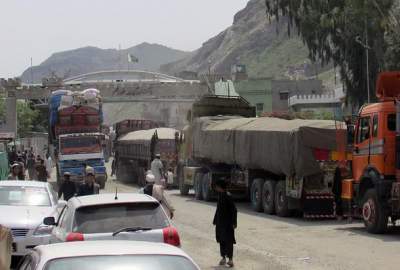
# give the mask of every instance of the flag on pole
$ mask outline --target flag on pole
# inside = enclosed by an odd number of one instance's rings
[[[133,55],[129,53],[128,54],[128,62],[133,63],[138,63],[139,61],[139,59]]]

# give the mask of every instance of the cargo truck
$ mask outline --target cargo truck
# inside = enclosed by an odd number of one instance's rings
[[[57,175],[57,182],[59,185],[63,174],[68,171],[71,174],[71,178],[77,185],[84,180],[85,166],[94,167],[96,180],[100,187],[104,188],[107,177],[101,140],[103,136],[101,132],[101,126],[103,117],[102,112],[101,97],[98,90],[94,89],[88,89],[81,92],[73,92],[65,90],[58,90],[52,93],[50,97],[49,133],[50,153],[53,159],[56,163]]]
[[[376,91],[378,102],[364,105],[360,108],[355,126],[355,131],[349,130],[349,134],[354,133],[354,141],[352,145],[353,153],[352,160],[350,160],[347,172],[342,174],[342,196],[345,213],[351,216],[362,217],[367,230],[372,233],[383,233],[387,231],[389,219],[393,225],[400,217],[400,101],[400,71],[394,72],[384,72],[379,75],[377,82]]]
[[[336,143],[336,136],[346,134],[345,128],[334,121],[312,120],[288,120],[264,117],[256,118],[255,109],[245,100],[240,97],[206,96],[194,103],[189,115],[190,125],[186,128],[182,138],[181,159],[178,168],[178,176],[181,195],[188,195],[189,189],[194,188],[196,199],[209,201],[216,197],[212,188],[218,179],[226,180],[229,190],[235,197],[246,197],[250,199],[252,207],[255,211],[282,216],[290,216],[295,210],[301,211],[306,218],[333,218],[335,214],[332,187],[335,171],[338,165],[338,147]]]
[[[142,186],[145,186],[145,172],[151,168],[151,163],[155,157],[156,154],[160,154],[165,170],[165,171],[170,168],[175,173],[178,160],[178,150],[180,134],[178,130],[171,128],[154,128],[156,129],[141,130],[130,132],[118,138],[115,144],[116,171],[117,179],[123,181],[128,181],[136,183]]]

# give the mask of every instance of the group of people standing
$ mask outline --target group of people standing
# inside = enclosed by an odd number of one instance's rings
[[[59,199],[63,198],[66,201],[75,196],[82,196],[98,194],[100,190],[100,186],[96,183],[95,178],[95,172],[93,167],[85,166],[85,172],[84,183],[77,186],[75,182],[71,181],[71,175],[69,172],[65,172],[63,176],[63,181],[58,191],[58,195]]]
[[[49,177],[50,177],[53,165],[51,157],[47,154],[46,160],[39,155],[35,155],[32,149],[29,151],[26,150],[22,152],[20,151],[15,152],[14,148],[9,157],[10,165],[10,173],[7,180],[36,180],[46,182]],[[26,170],[28,174],[26,177]]]

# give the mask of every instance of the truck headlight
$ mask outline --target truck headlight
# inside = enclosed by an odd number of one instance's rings
[[[53,227],[54,226],[40,225],[41,226],[37,227],[33,234],[35,236],[39,236],[50,235],[52,231]]]

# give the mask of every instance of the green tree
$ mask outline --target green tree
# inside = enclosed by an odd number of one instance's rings
[[[332,62],[339,70],[349,99],[356,107],[365,102],[367,98],[367,92],[366,47],[369,48],[369,74],[371,93],[373,98],[377,74],[385,68],[398,69],[400,64],[388,65],[384,61],[391,56],[387,56],[390,36],[386,35],[393,25],[388,20],[395,0],[270,0],[266,0],[267,13],[272,17],[288,16],[289,20],[288,28],[296,27],[299,34],[309,50],[310,58],[314,61],[318,60],[324,63]],[[398,50],[398,45],[393,46]]]
[[[31,107],[30,103],[23,101],[17,101],[17,137],[24,137],[30,132],[45,132],[47,127],[43,124],[45,120],[46,122],[46,117],[40,111],[35,109]],[[5,109],[4,98],[0,98],[0,116],[1,121],[5,121]]]

